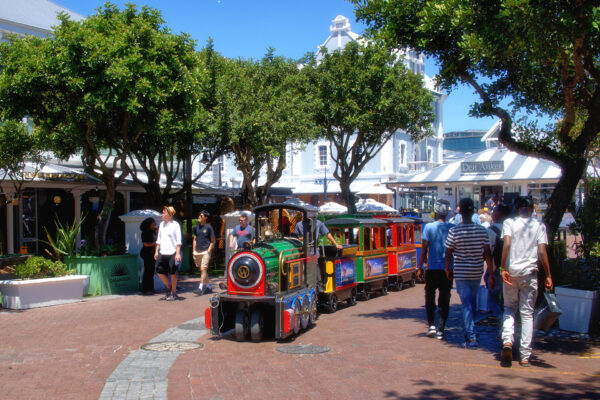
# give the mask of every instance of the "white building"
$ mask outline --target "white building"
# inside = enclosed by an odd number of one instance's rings
[[[436,117],[433,127],[434,136],[417,143],[412,142],[409,135],[399,131],[394,134],[392,138],[383,148],[367,165],[351,187],[352,191],[366,193],[374,185],[397,179],[406,174],[427,170],[442,164],[443,149],[442,106],[447,96],[436,90],[432,79],[424,74],[424,57],[414,51],[408,49],[403,52],[405,66],[416,73],[422,74],[426,86],[433,94],[435,98],[433,105]],[[333,177],[334,164],[329,155],[330,144],[326,139],[307,144],[303,150],[299,151],[292,145],[288,145],[287,166],[280,181],[275,185],[275,189],[289,188],[293,194],[316,205],[323,202],[324,180],[327,180],[327,194],[330,198],[340,193],[339,185]],[[332,22],[329,36],[317,49],[324,47],[330,51],[341,49],[349,42],[360,40],[359,36],[352,32],[348,18],[338,15]],[[243,178],[234,166],[233,159],[225,158],[221,164],[221,183],[238,188]],[[204,178],[216,184],[216,176]],[[386,200],[391,203],[391,196]]]

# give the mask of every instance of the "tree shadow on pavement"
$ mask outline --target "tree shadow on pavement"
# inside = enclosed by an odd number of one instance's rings
[[[517,382],[513,382],[509,385],[479,383],[469,384],[457,390],[451,390],[437,386],[435,381],[423,380],[413,383],[424,387],[419,393],[410,395],[396,391],[387,391],[382,394],[382,398],[411,400],[424,399],[440,400],[451,399],[494,400],[515,399],[542,400],[555,399],[598,399],[598,394],[600,390],[600,382],[597,374],[593,376],[583,376],[576,380],[572,380],[568,383],[541,378],[529,378],[525,377],[517,378],[500,375],[496,376],[498,382],[508,379],[519,379],[523,381],[521,385]]]

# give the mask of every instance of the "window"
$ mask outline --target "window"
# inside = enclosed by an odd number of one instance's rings
[[[318,148],[319,166],[327,166],[327,146],[323,145],[319,145]]]
[[[427,160],[428,162],[432,162],[432,159],[433,151],[431,147],[428,147],[427,150]]]
[[[406,143],[402,142],[401,144],[400,142],[400,165],[404,166],[407,164],[406,155]]]

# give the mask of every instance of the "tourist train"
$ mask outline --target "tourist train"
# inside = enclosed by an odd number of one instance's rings
[[[320,309],[335,313],[341,301],[354,306],[358,299],[368,300],[375,291],[385,296],[389,288],[399,290],[406,284],[414,286],[416,282],[417,251],[414,232],[420,230],[422,221],[395,215],[344,215],[325,220],[325,224],[342,249],[338,249],[328,238],[318,238],[318,224],[316,216],[309,208],[287,204],[269,204],[255,208],[256,242],[233,254],[226,268],[227,292],[211,296],[209,307],[205,311],[205,325],[215,335],[222,336],[231,332],[238,341],[249,339],[258,343],[266,336],[281,340],[297,333],[315,323]],[[294,235],[296,224],[303,224],[303,232],[298,238]]]

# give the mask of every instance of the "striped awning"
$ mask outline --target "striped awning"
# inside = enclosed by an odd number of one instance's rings
[[[560,168],[550,161],[522,155],[505,149],[493,148],[472,155],[462,160],[434,168],[428,171],[406,176],[387,184],[400,184],[452,182],[474,182],[528,180],[547,180],[554,181],[559,179],[561,174]]]

